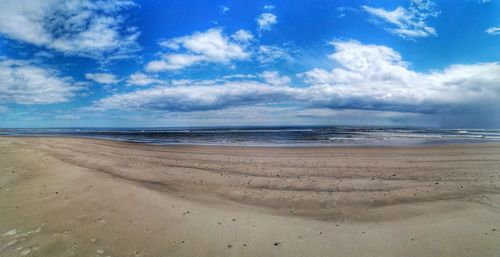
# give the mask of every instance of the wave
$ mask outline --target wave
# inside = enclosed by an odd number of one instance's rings
[[[140,143],[167,145],[176,144],[245,145],[407,145],[430,144],[465,143],[500,142],[500,130],[494,129],[452,129],[381,127],[324,127],[241,127],[219,128],[59,128],[37,129],[0,129],[0,135],[31,136],[65,136],[107,139]]]

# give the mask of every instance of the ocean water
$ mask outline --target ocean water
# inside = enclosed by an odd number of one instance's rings
[[[96,138],[160,145],[180,144],[197,145],[232,145],[255,146],[375,146],[381,145],[396,146],[434,144],[465,143],[477,143],[500,142],[500,129],[444,129],[422,128],[372,127],[228,127],[224,128],[219,128],[56,128],[34,129],[0,129],[0,135],[19,136],[58,136]]]

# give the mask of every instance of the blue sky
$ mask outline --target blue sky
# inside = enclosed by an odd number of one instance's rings
[[[6,0],[0,10],[0,127],[144,127],[270,125],[370,125],[460,127],[500,127],[500,4],[498,0],[429,1],[423,0],[399,1],[170,1]]]

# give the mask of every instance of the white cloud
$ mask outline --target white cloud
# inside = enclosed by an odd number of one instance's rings
[[[223,79],[227,80],[232,79],[253,79],[259,77],[253,74],[233,74],[231,75],[227,75],[223,76]]]
[[[127,83],[128,85],[145,86],[153,84],[158,84],[162,82],[158,79],[150,75],[145,74],[140,72],[136,72],[136,73],[129,75],[131,76],[127,79]]]
[[[258,74],[239,74],[225,75],[220,79],[210,80],[213,82],[210,84],[215,84],[232,80],[237,82],[248,81],[252,81],[257,82],[260,78],[260,80],[268,85],[273,86],[291,86],[291,77],[282,75],[277,71],[272,71],[265,71]]]
[[[146,66],[146,70],[152,72],[158,72],[165,71],[178,70],[183,69],[187,67],[192,66],[203,61],[204,61],[204,57],[199,55],[189,54],[170,54],[163,56],[163,60],[153,61],[149,62]]]
[[[70,55],[76,55],[97,58],[107,57],[112,58],[123,58],[138,48],[136,40],[139,35],[136,28],[123,26],[125,17],[120,15],[121,11],[135,6],[134,2],[126,0],[118,0],[114,1],[108,0],[99,1],[81,0],[73,0],[69,1],[57,0],[32,1],[27,0],[4,0],[0,9],[0,33],[11,39],[52,49]]]
[[[226,65],[232,65],[235,61],[246,60],[253,58],[262,64],[269,64],[279,59],[290,61],[294,60],[287,49],[274,45],[258,45],[258,40],[255,40],[253,35],[249,31],[241,29],[229,36],[226,36],[221,29],[216,28],[201,32],[196,32],[190,35],[161,41],[158,44],[163,47],[164,52],[158,54],[162,58],[148,62],[144,69],[149,72],[177,71],[191,67],[197,67],[212,63]]]
[[[74,83],[70,77],[61,77],[57,71],[52,69],[40,67],[25,61],[4,59],[0,59],[0,102],[12,102],[22,104],[45,104],[60,103],[69,101],[81,87],[78,83]]]
[[[120,109],[124,110],[133,109],[146,109],[187,112],[191,111],[212,110],[223,109],[236,106],[259,104],[270,104],[276,102],[282,102],[283,100],[293,98],[300,89],[288,87],[275,87],[262,83],[246,81],[247,82],[229,82],[222,84],[215,85],[211,84],[205,85],[196,85],[164,86],[122,94],[117,94],[100,100],[95,104],[97,108],[110,109]]]
[[[345,6],[340,6],[336,8],[338,15],[337,17],[342,18],[344,18],[347,14],[347,12],[359,12],[359,9],[351,7]]]
[[[191,35],[172,39],[160,42],[160,45],[169,48],[169,52],[163,55],[161,60],[152,61],[146,65],[146,70],[154,72],[178,70],[199,64],[208,63],[229,64],[235,60],[243,60],[249,58],[250,54],[245,50],[245,46],[239,42],[228,37],[223,34],[221,29],[210,29],[205,32],[196,32]]]
[[[85,76],[86,79],[94,81],[101,84],[115,84],[119,82],[120,81],[114,74],[106,73],[86,73]]]
[[[116,94],[96,102],[95,106],[100,109],[145,110],[176,112],[219,110],[241,106],[273,106],[273,104],[291,104],[307,108],[320,109],[330,108],[334,109],[367,110],[401,113],[424,115],[446,115],[467,114],[468,119],[478,119],[476,113],[485,112],[488,107],[492,116],[500,117],[498,112],[500,100],[500,62],[459,65],[452,65],[444,69],[430,72],[418,72],[410,69],[410,64],[406,62],[398,52],[386,46],[363,44],[357,41],[332,41],[335,51],[329,57],[337,68],[330,70],[316,68],[299,75],[307,85],[300,87],[291,86],[291,79],[274,71],[267,71],[257,75],[247,74],[230,75],[219,79],[202,81],[190,80],[173,81],[168,85],[158,86],[154,88],[121,94]]]
[[[287,86],[289,85],[291,81],[290,77],[286,76],[282,76],[276,71],[265,71],[259,75],[263,78],[265,83],[272,85],[281,86]]]
[[[485,32],[490,35],[500,35],[500,26],[495,26],[497,27],[492,27],[488,28]]]
[[[266,5],[262,8],[265,10],[269,10],[267,11],[272,10],[276,7],[273,5]]]
[[[272,25],[276,24],[277,22],[277,18],[274,14],[270,13],[263,13],[259,15],[256,20],[259,28],[259,31],[264,31],[271,30]]]
[[[220,5],[219,7],[220,11],[224,14],[228,12],[230,9],[229,7],[224,5]]]
[[[409,39],[421,37],[438,36],[434,28],[427,25],[426,21],[428,17],[436,17],[440,14],[436,9],[435,4],[428,0],[412,0],[409,8],[399,7],[391,11],[386,10],[382,8],[377,8],[366,6],[362,6],[363,9],[371,15],[392,26],[385,29],[405,39]]]
[[[287,50],[278,46],[272,45],[262,45],[258,47],[257,56],[257,61],[258,61],[262,64],[268,64],[280,59],[283,60],[289,61],[293,61],[293,57],[289,54]]]
[[[410,70],[408,64],[403,61],[399,53],[388,47],[377,45],[365,45],[355,41],[333,41],[336,52],[328,56],[341,66],[330,71],[322,69],[314,69],[300,75],[311,85],[312,94],[311,101],[318,105],[336,107],[344,107],[366,109],[378,109],[421,112],[439,112],[436,106],[445,106],[451,109],[458,106],[474,104],[494,103],[500,101],[500,63],[486,63],[471,65],[452,65],[442,71],[434,71],[430,73],[421,73]]]
[[[245,43],[250,41],[254,38],[252,34],[249,32],[245,30],[241,29],[234,33],[231,37],[232,38],[237,41]]]

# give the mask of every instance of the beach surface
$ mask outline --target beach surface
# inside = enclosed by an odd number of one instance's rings
[[[243,147],[221,146],[158,146],[82,138],[30,137],[0,137],[0,256],[307,256],[500,256],[500,144],[460,145],[436,145],[409,147]]]

